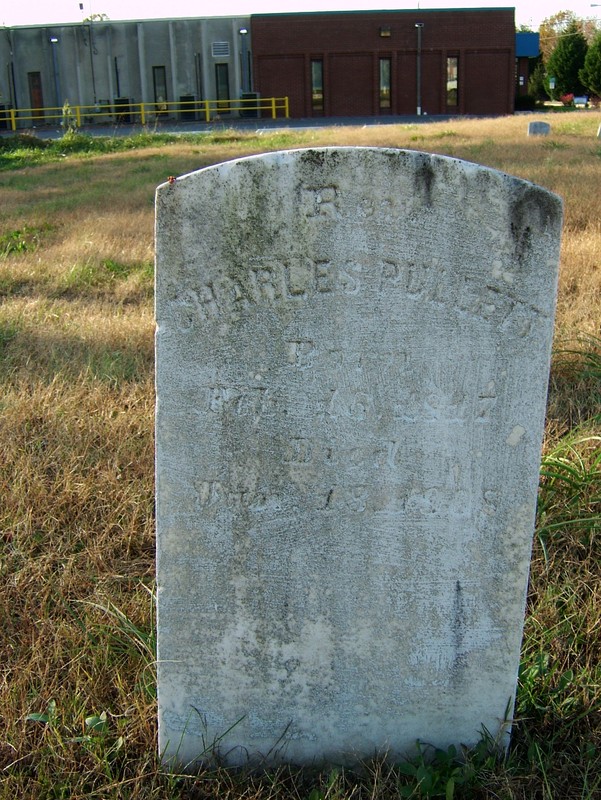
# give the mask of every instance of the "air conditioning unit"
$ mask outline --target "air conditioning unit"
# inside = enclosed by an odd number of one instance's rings
[[[260,93],[256,92],[243,92],[241,95],[241,101],[247,101],[242,103],[240,113],[240,117],[245,118],[260,118],[260,108],[259,103],[260,97]],[[250,102],[248,101],[255,101],[255,103]]]

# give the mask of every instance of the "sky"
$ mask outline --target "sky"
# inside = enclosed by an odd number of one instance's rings
[[[350,0],[289,0],[285,3],[279,0],[172,0],[82,0],[83,11],[78,0],[3,0],[0,12],[0,24],[11,26],[71,22],[81,22],[83,18],[93,13],[105,13],[111,20],[244,15],[248,14],[311,11],[324,11],[410,9],[512,7],[516,7],[516,25],[526,24],[537,30],[541,21],[561,10],[572,10],[579,17],[593,17],[601,21],[601,0],[598,8],[583,0],[517,0],[513,2],[487,2],[483,0],[427,0]]]

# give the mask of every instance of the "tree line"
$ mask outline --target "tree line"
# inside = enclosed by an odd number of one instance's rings
[[[601,98],[601,31],[594,20],[578,18],[572,11],[561,11],[542,22],[539,29],[541,54],[530,78],[528,91],[537,101],[549,98],[570,103],[570,97],[587,95]]]

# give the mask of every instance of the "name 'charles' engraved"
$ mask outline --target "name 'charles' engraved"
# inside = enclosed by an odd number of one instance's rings
[[[305,300],[319,295],[340,294],[354,295],[360,291],[362,265],[348,261],[342,264],[335,264],[327,260],[316,260],[298,257],[280,261],[269,258],[252,259],[245,268],[234,274],[223,273],[213,281],[185,289],[177,294],[171,305],[178,319],[178,327],[183,330],[190,328],[199,322],[217,321],[228,318],[234,319],[254,306],[271,305],[284,301]]]

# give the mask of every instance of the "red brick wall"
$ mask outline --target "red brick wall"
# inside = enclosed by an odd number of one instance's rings
[[[417,22],[422,22],[422,108],[427,113],[507,114],[514,110],[514,52],[515,36],[513,9],[483,10],[359,12],[305,14],[258,15],[251,17],[255,89],[265,96],[289,96],[292,117],[312,116],[310,69],[311,58],[322,59],[324,63],[325,114],[330,116],[379,114],[379,57],[392,58],[392,108],[385,113],[414,114],[416,110]],[[446,108],[446,55],[457,55],[459,59],[459,107],[451,109]],[[382,37],[379,30],[384,27],[390,28],[390,36]]]
[[[446,110],[444,105],[446,94],[446,58],[440,50],[433,52],[426,51],[422,53],[422,78],[421,82],[422,86],[422,113],[433,114],[442,113]]]
[[[493,115],[498,114],[509,92],[513,100],[514,90],[513,68],[514,62],[513,53],[507,52],[492,53],[476,52],[467,52],[465,56],[464,83],[464,109],[466,114],[488,114]],[[511,69],[511,77],[508,78],[508,69]]]
[[[291,117],[300,117],[305,116],[306,95],[310,88],[310,75],[305,68],[305,57],[301,55],[282,55],[278,56],[266,56],[254,61],[254,89],[265,97],[289,97]]]
[[[325,95],[325,112],[327,116],[341,116],[348,115],[368,116],[375,113],[373,101],[374,91],[373,57],[371,53],[357,54],[348,54],[339,53],[330,55],[327,66],[327,79]]]
[[[393,112],[401,114],[415,114],[417,105],[416,90],[416,52],[399,53],[396,59],[396,70],[393,63],[393,80],[392,93],[397,102],[396,109],[393,103]]]

